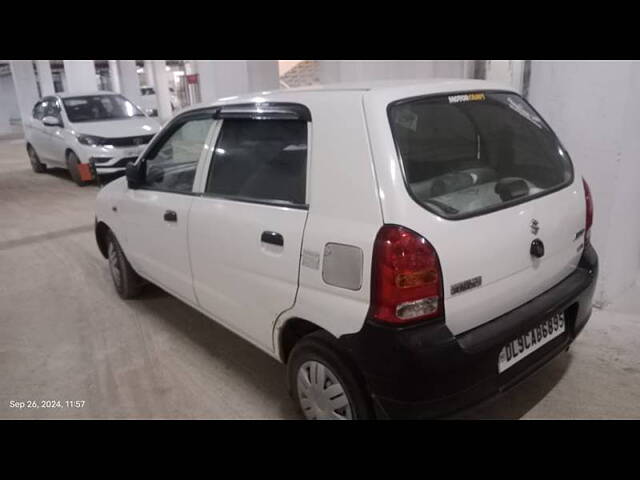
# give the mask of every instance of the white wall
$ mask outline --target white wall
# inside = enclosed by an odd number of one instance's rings
[[[321,83],[355,82],[366,80],[381,80],[427,78],[439,77],[444,78],[465,78],[465,60],[350,60],[346,61],[332,60],[318,60],[318,74]]]
[[[20,122],[20,113],[11,74],[7,74],[3,75],[0,75],[0,136],[17,134],[22,132],[20,125],[11,125],[11,120],[14,119]]]
[[[202,103],[211,102],[220,98],[252,92],[277,89],[279,84],[278,65],[277,60],[238,60],[230,61],[196,60],[193,66],[199,75],[199,82],[201,99]]]
[[[529,99],[555,130],[591,187],[595,205],[595,215],[592,240],[600,256],[601,270],[595,298],[601,302],[609,302],[636,281],[640,267],[640,138],[640,97],[637,90],[640,85],[640,61],[532,61]]]

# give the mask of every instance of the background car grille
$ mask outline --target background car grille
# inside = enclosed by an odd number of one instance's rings
[[[125,167],[128,163],[133,162],[138,158],[136,157],[126,157],[119,160],[113,165],[109,166],[110,167]]]
[[[150,142],[154,135],[145,135],[143,136],[124,137],[116,138],[112,138],[108,139],[108,144],[118,147],[127,147],[147,144]]]

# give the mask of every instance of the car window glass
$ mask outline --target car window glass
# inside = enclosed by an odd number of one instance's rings
[[[59,106],[55,100],[51,100],[47,102],[47,105],[44,112],[44,116],[51,116],[59,119],[61,118]]]
[[[63,102],[69,121],[73,123],[82,122],[90,122],[107,120],[126,119],[140,116],[144,117],[144,113],[128,100],[120,95],[91,95],[89,96],[70,97],[64,99]]]
[[[208,118],[189,121],[181,125],[169,135],[165,142],[160,145],[153,157],[148,157],[146,161],[146,186],[153,189],[180,192],[191,192],[198,162],[213,119]]]
[[[272,120],[226,119],[223,124],[213,157],[211,169],[206,188],[207,193],[261,201],[279,201],[296,204],[305,204],[307,156],[307,122],[296,120]]]
[[[33,117],[36,119],[41,120],[44,116],[44,114],[46,102],[38,102],[34,108],[33,113]]]
[[[567,185],[573,177],[570,159],[554,134],[524,99],[515,94],[498,92],[480,92],[467,94],[434,96],[398,103],[390,107],[389,114],[393,134],[398,147],[408,189],[414,198],[426,208],[448,218],[461,218],[507,207],[531,197],[542,195]]]

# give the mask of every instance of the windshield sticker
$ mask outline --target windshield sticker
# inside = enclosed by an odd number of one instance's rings
[[[454,103],[458,103],[472,101],[482,101],[486,99],[485,94],[483,93],[473,93],[471,94],[464,94],[460,95],[450,96],[448,98],[450,104]]]
[[[544,127],[542,120],[538,116],[529,111],[521,104],[516,103],[510,96],[507,99],[508,106],[523,117],[528,120],[542,130]]]

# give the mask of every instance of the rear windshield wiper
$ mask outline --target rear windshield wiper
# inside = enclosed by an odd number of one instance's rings
[[[430,199],[426,199],[428,200],[423,200],[423,203],[431,204],[434,205],[446,213],[451,214],[455,214],[459,213],[459,210],[453,207],[436,200]]]

